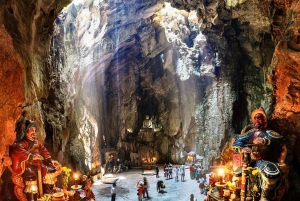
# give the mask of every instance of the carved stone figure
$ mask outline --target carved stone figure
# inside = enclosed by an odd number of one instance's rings
[[[244,133],[236,137],[233,143],[233,148],[236,152],[249,153],[250,156],[248,164],[251,167],[257,167],[262,180],[261,187],[261,196],[260,200],[280,200],[284,192],[284,188],[282,180],[286,178],[287,172],[287,168],[284,162],[287,152],[287,150],[283,136],[272,130],[267,129],[267,118],[265,113],[262,107],[252,112],[251,117],[254,127]]]
[[[148,115],[147,116],[146,114],[145,119],[143,122],[143,126],[141,127],[146,128],[152,128],[152,119],[151,121]]]
[[[26,134],[23,139],[13,144],[10,151],[10,155],[12,160],[11,170],[12,174],[11,178],[14,184],[14,192],[17,198],[21,201],[27,201],[26,195],[31,193],[32,186],[35,186],[38,190],[40,197],[45,193],[52,193],[53,187],[57,180],[57,176],[61,174],[61,165],[56,161],[52,160],[50,154],[43,144],[36,140],[36,132],[37,126],[34,122],[27,120],[25,124],[25,132]],[[24,192],[27,194],[22,193]]]

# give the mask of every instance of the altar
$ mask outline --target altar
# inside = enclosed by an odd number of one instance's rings
[[[207,198],[209,198],[206,200],[211,201],[227,201],[230,199],[226,197],[227,198],[223,197],[220,197],[218,192],[214,192],[209,194],[208,194]]]
[[[154,175],[156,174],[155,170],[156,166],[156,163],[154,162],[149,162],[151,163],[145,162],[147,163],[143,163],[142,166],[142,172],[143,170],[142,174],[144,175],[148,174],[146,175]]]

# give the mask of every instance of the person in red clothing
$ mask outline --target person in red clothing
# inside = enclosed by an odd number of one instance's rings
[[[194,166],[192,163],[189,168],[190,170],[190,179],[194,179]]]
[[[142,201],[143,196],[145,192],[144,187],[144,183],[142,181],[138,181],[136,185],[138,189],[137,192],[138,197],[138,201]]]

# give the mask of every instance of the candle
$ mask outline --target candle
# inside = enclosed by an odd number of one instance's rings
[[[74,173],[75,186],[77,189],[78,184],[77,181],[79,177],[77,173]]]
[[[220,184],[222,184],[224,179],[224,174],[225,176],[224,171],[221,167],[218,172],[218,175]]]
[[[31,188],[32,193],[36,191],[35,185],[32,185]]]
[[[33,193],[36,192],[36,188],[35,185],[32,185],[31,188],[31,197],[32,201],[34,201],[34,197]]]
[[[74,175],[74,179],[77,180],[78,180],[78,174],[76,172]]]

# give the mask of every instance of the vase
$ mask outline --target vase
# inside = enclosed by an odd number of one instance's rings
[[[67,188],[67,186],[63,185],[62,188],[64,194],[66,195],[68,193]]]

